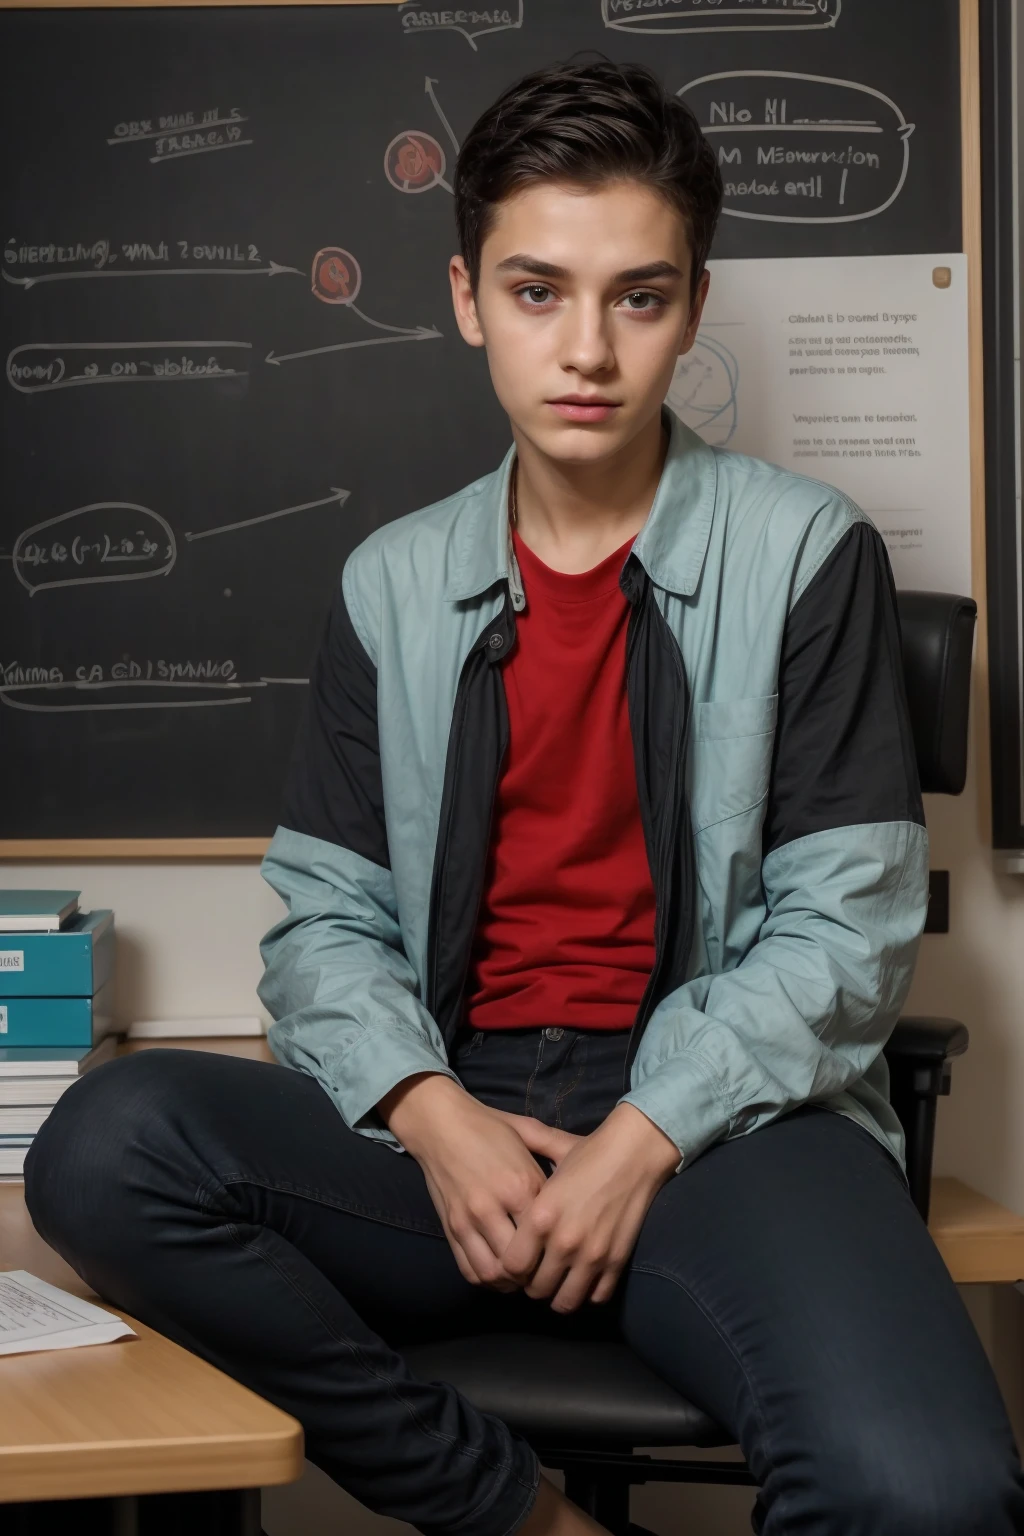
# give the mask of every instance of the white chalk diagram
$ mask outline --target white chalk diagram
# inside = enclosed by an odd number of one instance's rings
[[[705,329],[699,336],[690,352],[679,358],[666,398],[667,402],[679,417],[713,447],[726,447],[735,435],[738,423],[740,369],[736,356],[724,342],[707,334]]]
[[[32,342],[13,347],[6,359],[6,378],[11,387],[23,395],[91,385],[202,382],[249,377],[248,358],[236,355],[252,351],[252,343],[233,340],[169,341]],[[298,350],[268,352],[263,361],[274,366],[328,353],[349,351],[368,347],[437,340],[444,334],[435,326],[402,326],[380,321],[359,308],[355,302],[363,283],[359,260],[339,245],[318,250],[312,261],[311,292],[320,302],[345,308],[374,333]],[[2,276],[28,294],[39,283],[60,278],[122,276],[233,276],[303,274],[301,269],[274,262],[260,267],[163,269],[43,273],[23,278],[4,271]]]
[[[726,71],[701,77],[681,87],[676,94],[684,99],[701,88],[714,85],[721,95],[711,103],[701,126],[706,137],[719,145],[718,160],[727,188],[723,212],[726,216],[756,221],[798,224],[840,224],[860,221],[880,215],[897,200],[906,182],[910,163],[910,140],[916,125],[907,121],[897,103],[878,89],[849,80],[787,71]],[[728,176],[735,175],[747,189],[756,183],[746,178],[760,174],[770,178],[778,165],[789,165],[791,178],[810,178],[812,199],[825,200],[823,172],[841,171],[837,187],[829,189],[827,202],[841,209],[852,194],[851,169],[882,170],[882,152],[893,139],[899,140],[895,183],[881,201],[856,211],[771,214],[730,205]],[[872,117],[802,115],[798,104],[801,87],[828,87],[840,101],[844,91],[854,103],[848,110],[872,111]],[[743,101],[753,101],[752,85],[760,80],[766,83],[763,120],[757,121],[750,106],[740,105],[728,91],[728,82],[742,82],[738,93]],[[750,173],[743,158],[744,148],[757,155],[756,170]],[[806,187],[805,180],[793,180],[792,186]],[[737,140],[727,149],[722,141],[729,138]]]
[[[384,154],[384,169],[387,180],[395,190],[408,195],[417,195],[439,187],[453,196],[453,188],[446,178],[447,160],[444,148],[435,136],[421,129],[406,129],[395,135],[388,144]],[[459,143],[434,89],[438,79],[427,76],[424,83],[424,90],[456,156],[459,152]]]
[[[687,34],[750,31],[762,32],[775,30],[798,31],[831,29],[836,26],[842,11],[842,0],[732,0],[724,5],[712,0],[601,0],[602,21],[607,29],[655,34]]]
[[[172,527],[161,514],[136,502],[94,502],[33,524],[19,533],[8,559],[18,582],[33,596],[40,592],[168,576],[178,562],[179,544]],[[10,708],[35,713],[57,713],[108,710],[205,707],[252,702],[250,691],[280,685],[305,685],[309,679],[265,676],[246,681],[230,676],[191,675],[192,662],[177,668],[190,674],[182,677],[153,676],[153,662],[126,662],[111,669],[112,675],[98,680],[46,679],[44,667],[10,668],[17,681],[0,681],[0,703]],[[339,487],[331,487],[328,495],[202,530],[184,533],[187,545],[325,507],[343,508],[352,493]],[[116,702],[35,702],[36,694],[95,694],[112,690],[156,690],[165,696]],[[224,672],[234,664],[200,664],[196,671]],[[167,692],[203,693],[206,697],[166,697]]]
[[[523,24],[523,0],[504,6],[489,6],[485,4],[436,11],[412,0],[399,8],[398,14],[403,36],[423,35],[440,31],[453,31],[462,36],[474,51],[478,51],[477,39],[502,32],[521,29]]]
[[[361,290],[362,273],[359,261],[351,252],[340,246],[323,247],[313,259],[311,289],[314,297],[327,304],[345,309],[374,331],[384,333],[280,353],[271,348],[264,361],[274,366],[322,355],[376,346],[430,341],[442,338],[443,333],[435,326],[405,327],[379,321],[358,307],[355,302]]]

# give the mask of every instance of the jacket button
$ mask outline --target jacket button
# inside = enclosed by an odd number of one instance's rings
[[[488,642],[490,647],[495,650],[500,650],[504,644],[504,637],[498,633],[493,633],[490,637]]]

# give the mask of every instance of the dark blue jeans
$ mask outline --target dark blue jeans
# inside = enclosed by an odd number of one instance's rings
[[[415,1159],[349,1131],[315,1080],[279,1066],[179,1050],[153,1050],[95,1068],[62,1097],[30,1151],[26,1167],[27,1204],[38,1230],[104,1298],[177,1340],[296,1416],[305,1427],[309,1456],[370,1509],[411,1523],[426,1535],[511,1536],[529,1515],[540,1474],[536,1454],[524,1440],[442,1381],[417,1380],[400,1354],[403,1343],[506,1328],[620,1339],[738,1440],[760,1485],[753,1525],[766,1536],[1003,1536],[1024,1531],[1024,1481],[999,1391],[968,1316],[890,1154],[857,1124],[831,1111],[805,1107],[748,1136],[715,1145],[658,1191],[612,1301],[559,1316],[546,1301],[469,1284],[460,1274]],[[461,1036],[451,1059],[464,1084],[478,1099],[586,1134],[597,1127],[621,1094],[626,1035],[533,1029]]]

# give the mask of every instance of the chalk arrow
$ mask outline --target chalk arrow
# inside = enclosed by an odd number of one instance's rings
[[[452,144],[456,154],[460,152],[460,147],[449,122],[438,101],[433,88],[439,81],[430,77],[425,77],[425,92],[430,99],[434,109]]]
[[[351,493],[344,489],[332,487],[329,496],[262,515],[195,533],[189,532],[185,534],[186,540],[193,541],[246,527],[335,503],[341,506],[349,499]]]
[[[442,333],[435,328],[418,327],[414,330],[398,335],[372,338],[344,343],[339,343],[288,354],[275,354],[272,349],[266,356],[265,362],[277,366],[284,362],[326,353],[372,346],[408,342],[419,342],[442,338]]]
[[[239,268],[205,268],[195,267],[171,269],[170,268],[101,270],[47,273],[38,276],[14,277],[5,270],[0,274],[7,283],[28,289],[45,282],[91,278],[132,278],[178,276],[226,276],[233,277],[259,275],[274,276],[285,273],[305,275],[298,269],[271,261],[268,266]]]
[[[380,322],[370,317],[351,303],[348,308],[366,323],[377,329],[386,331],[402,336],[416,338],[426,335],[440,335],[441,333],[432,328],[421,327],[401,327]]]

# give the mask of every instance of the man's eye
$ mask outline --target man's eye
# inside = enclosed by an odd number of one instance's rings
[[[520,290],[520,297],[526,298],[531,305],[544,304],[552,295],[552,291],[544,285],[531,285],[524,289]]]
[[[625,295],[625,302],[628,308],[641,312],[655,309],[661,305],[662,301],[659,296],[650,292],[638,291]]]

